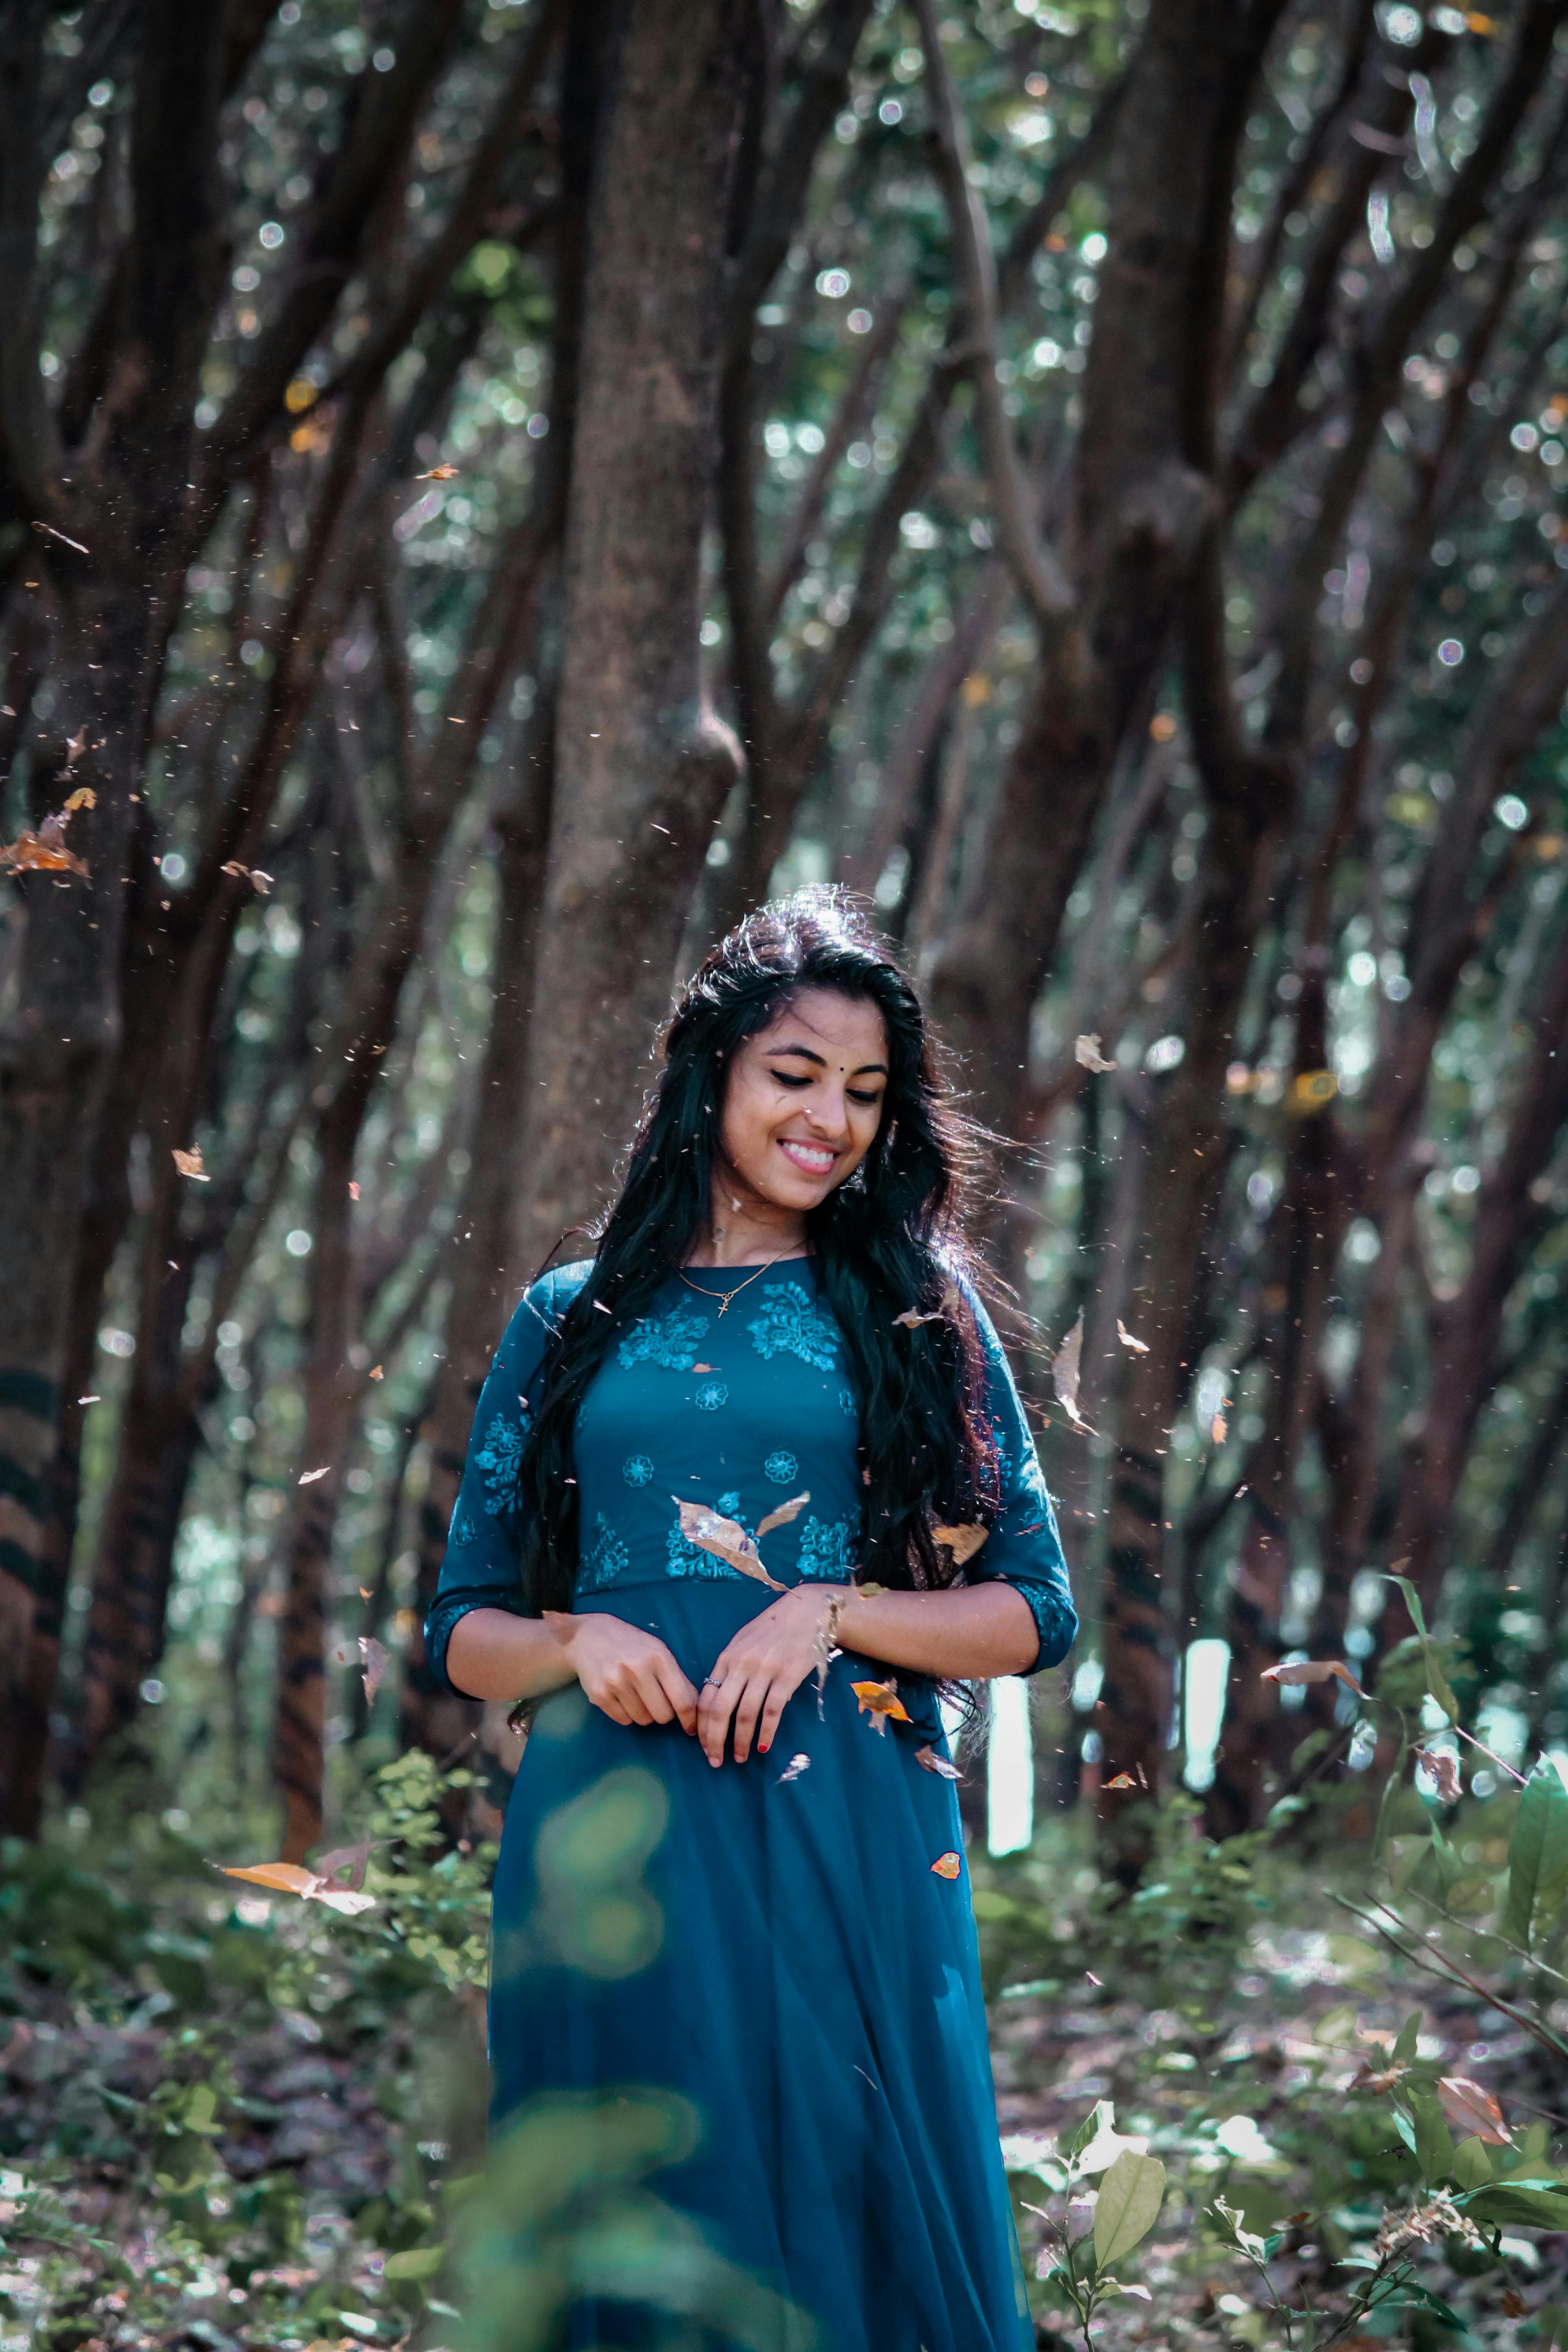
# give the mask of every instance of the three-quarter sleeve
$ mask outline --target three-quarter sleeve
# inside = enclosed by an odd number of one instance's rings
[[[425,1638],[427,1668],[440,1685],[453,1690],[446,1657],[452,1632],[462,1616],[478,1608],[500,1608],[525,1615],[519,1573],[524,1528],[519,1511],[518,1473],[531,1423],[528,1393],[556,1322],[577,1286],[563,1290],[561,1276],[576,1268],[554,1270],[527,1290],[502,1338],[480,1392],[434,1601],[426,1619]]]
[[[1006,1581],[1020,1592],[1035,1619],[1040,1644],[1031,1673],[1059,1663],[1072,1645],[1079,1625],[1054,1507],[1042,1474],[1019,1395],[998,1336],[984,1307],[971,1291],[969,1295],[987,1362],[987,1408],[999,1455],[1000,1507],[987,1540],[965,1567],[969,1582]]]

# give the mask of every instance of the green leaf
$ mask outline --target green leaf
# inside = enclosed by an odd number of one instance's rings
[[[1108,2131],[1114,2129],[1114,2105],[1103,2100],[1097,2103],[1070,2142],[1067,2152],[1069,2161],[1077,2158],[1099,2135],[1102,2126]]]
[[[1568,2191],[1495,2182],[1468,2194],[1459,2201],[1464,2210],[1477,2222],[1557,2231],[1568,2230]]]
[[[1450,2178],[1454,2164],[1456,2148],[1439,2102],[1429,2095],[1411,2093],[1408,2099],[1415,2132],[1415,2153],[1426,2184],[1433,2188]]]
[[[1452,2171],[1453,2177],[1462,2189],[1472,2190],[1487,2185],[1492,2178],[1491,2161],[1486,2144],[1478,2137],[1470,2137],[1460,2143],[1455,2152]]]
[[[1393,2063],[1408,2064],[1414,2061],[1416,2055],[1421,2021],[1420,2011],[1408,2018],[1393,2045],[1391,2055]]]
[[[443,2245],[413,2248],[388,2255],[384,2265],[383,2277],[392,2281],[417,2281],[431,2277],[438,2272],[445,2259],[447,2250]]]
[[[1555,1916],[1568,1890],[1568,1792],[1553,1763],[1542,1757],[1527,1781],[1510,1846],[1508,1892],[1501,1933],[1515,1943],[1529,1945],[1533,1924],[1544,1931]]]
[[[1126,2149],[1105,2172],[1097,2201],[1094,2226],[1094,2248],[1098,2266],[1102,2272],[1135,2247],[1152,2229],[1159,2213],[1165,2188],[1166,2170],[1161,2160]]]
[[[1400,1587],[1421,1643],[1429,1692],[1447,1716],[1450,1722],[1458,1722],[1460,1709],[1445,1675],[1426,1626],[1419,1596],[1412,1581],[1404,1576],[1393,1575],[1388,1579]]]
[[[1548,2303],[1538,2306],[1533,2316],[1537,2343],[1543,2347],[1568,2343],[1568,2305],[1557,2303]]]

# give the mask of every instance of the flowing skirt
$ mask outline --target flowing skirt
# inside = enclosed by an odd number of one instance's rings
[[[567,2283],[571,2345],[733,2344],[752,2352],[1025,2352],[1034,2342],[1000,2149],[967,1874],[953,1787],[916,1759],[927,1740],[946,1755],[926,1684],[900,1687],[917,1723],[881,1730],[858,1708],[850,1682],[889,1671],[846,1655],[832,1664],[821,1711],[814,1677],[789,1703],[769,1754],[715,1770],[680,1727],[619,1727],[573,1687],[544,1702],[531,1729],[508,1811],[495,1886],[489,2032],[498,2146],[526,2140],[529,2196],[578,2214],[581,2258]],[[658,1633],[695,1684],[766,1597],[733,1581],[690,1579],[615,1590],[582,1601]]]

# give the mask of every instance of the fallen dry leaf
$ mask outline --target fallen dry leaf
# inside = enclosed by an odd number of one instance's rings
[[[1513,2137],[1507,2127],[1498,2101],[1469,2077],[1439,2078],[1438,2097],[1450,2123],[1484,2140],[1501,2145],[1513,2145]]]
[[[949,1881],[958,1879],[962,1867],[962,1859],[957,1852],[950,1851],[938,1857],[931,1865],[931,1873]]]
[[[1149,1343],[1144,1342],[1130,1333],[1119,1318],[1117,1324],[1118,1339],[1125,1349],[1135,1354],[1146,1354],[1150,1352]]]
[[[1409,2070],[1405,2064],[1399,2063],[1385,2069],[1374,2070],[1369,2061],[1363,2061],[1352,2081],[1351,2087],[1354,2089],[1367,2089],[1378,2094],[1384,2093],[1394,2086]]]
[[[389,1662],[388,1654],[383,1644],[373,1637],[361,1637],[358,1643],[359,1654],[364,1663],[363,1680],[367,1704],[373,1704],[386,1672]]]
[[[884,1734],[889,1718],[908,1722],[911,1719],[897,1695],[896,1680],[890,1679],[885,1683],[864,1681],[852,1684],[851,1687],[858,1699],[859,1711],[870,1717],[873,1728],[879,1734]]]
[[[1289,1685],[1322,1684],[1331,1678],[1337,1678],[1357,1696],[1364,1698],[1365,1695],[1352,1671],[1342,1662],[1335,1660],[1308,1660],[1280,1664],[1262,1671],[1260,1678]]]
[[[792,1522],[811,1499],[809,1490],[779,1505],[759,1522],[756,1532],[758,1541],[773,1529]]]
[[[952,1551],[955,1565],[962,1567],[986,1543],[990,1529],[975,1523],[953,1527],[938,1526],[931,1529],[933,1541]]]
[[[1131,1773],[1121,1772],[1103,1784],[1108,1790],[1130,1790],[1136,1787],[1138,1783]]]
[[[46,522],[34,519],[32,528],[37,532],[79,553],[85,555],[90,552],[86,546],[65,534]]]
[[[1436,1783],[1436,1796],[1445,1804],[1458,1802],[1463,1793],[1458,1758],[1453,1751],[1417,1745],[1414,1751],[1415,1760],[1426,1769]]]
[[[717,1368],[711,1364],[701,1362],[694,1362],[690,1369],[694,1374],[712,1374]]]
[[[1074,1426],[1090,1435],[1095,1433],[1079,1414],[1078,1404],[1084,1327],[1084,1316],[1081,1308],[1070,1331],[1053,1359],[1052,1374],[1055,1391]]]
[[[1516,2287],[1506,2287],[1500,2299],[1500,2307],[1504,2314],[1510,2317],[1521,2317],[1530,2309],[1526,2299]]]
[[[347,1189],[352,1201],[357,1202],[360,1198],[360,1188],[358,1182],[351,1181]]]
[[[172,1154],[178,1171],[186,1178],[204,1182],[212,1181],[204,1167],[200,1145],[194,1145],[189,1151],[174,1149]]]
[[[65,827],[71,814],[79,807],[95,805],[95,796],[85,787],[74,792],[63,809],[44,818],[37,831],[24,830],[13,844],[0,846],[0,866],[15,872],[34,871],[70,872],[85,878],[89,872],[86,864],[65,846]]]
[[[779,1785],[797,1780],[809,1767],[811,1759],[804,1751],[792,1756],[785,1769],[779,1776]]]
[[[274,877],[264,870],[249,867],[237,861],[228,861],[219,870],[228,877],[248,879],[258,894],[264,896],[269,893]]]
[[[370,1369],[368,1377],[371,1381],[379,1381],[384,1379],[384,1366],[377,1365]]]
[[[1213,1417],[1210,1427],[1210,1441],[1216,1445],[1221,1445],[1225,1443],[1227,1432],[1227,1423],[1223,1413],[1216,1412]]]
[[[927,1745],[916,1750],[916,1762],[925,1769],[950,1781],[961,1781],[964,1777],[951,1761],[938,1754],[931,1746]]]
[[[1074,1045],[1074,1058],[1079,1065],[1096,1074],[1109,1074],[1114,1072],[1117,1066],[1114,1061],[1106,1059],[1101,1053],[1101,1043],[1100,1034],[1096,1033],[1077,1036]]]
[[[363,1893],[335,1890],[318,1871],[279,1863],[250,1866],[217,1866],[226,1875],[262,1885],[273,1891],[296,1894],[303,1899],[321,1901],[334,1909],[350,1916],[375,1906],[375,1898]]]
[[[913,1307],[905,1310],[893,1318],[894,1326],[913,1328],[922,1324],[950,1318],[963,1304],[963,1296],[957,1285],[951,1280],[945,1285],[938,1307],[930,1311],[922,1311]]]
[[[457,466],[448,463],[440,465],[413,478],[419,481],[446,481],[458,478],[460,470]]]
[[[676,1497],[681,1532],[693,1544],[776,1591],[787,1589],[772,1577],[762,1563],[755,1541],[736,1520],[721,1516],[706,1506]]]
[[[298,1481],[298,1485],[302,1487],[316,1482],[329,1475],[331,1465],[327,1465],[301,1475]]]
[[[347,1873],[346,1885],[350,1890],[358,1891],[363,1885],[369,1855],[374,1842],[367,1838],[356,1844],[334,1850],[318,1858],[312,1869],[319,1882],[325,1883],[340,1880]]]

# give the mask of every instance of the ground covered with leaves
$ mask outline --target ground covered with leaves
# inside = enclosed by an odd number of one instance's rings
[[[1556,1914],[1568,1860],[1568,1793],[1550,1764],[1526,1788],[1443,1812],[1406,1789],[1385,1822],[1382,1856],[1342,1838],[1335,1807],[1284,1811],[1269,1832],[1213,1847],[1180,1797],[1163,1809],[1154,1866],[1130,1898],[1096,1874],[1087,1822],[1055,1816],[1027,1854],[973,1863],[1001,2126],[1040,2345],[1331,2347],[1563,2342],[1568,2332],[1568,1979],[1556,1975]],[[220,1877],[178,1816],[71,1822],[38,1848],[9,1850],[0,1910],[0,2343],[58,2352],[505,2343],[523,2350],[554,2342],[571,2264],[562,2249],[607,2224],[650,2242],[660,2117],[621,2115],[622,2148],[556,2122],[507,2183],[510,2283],[500,2305],[485,2263],[481,2000],[489,1854],[443,1843],[436,1769],[413,1756],[380,1774],[366,1795],[365,1842],[307,1895]],[[359,1881],[371,1904],[323,1900]]]

